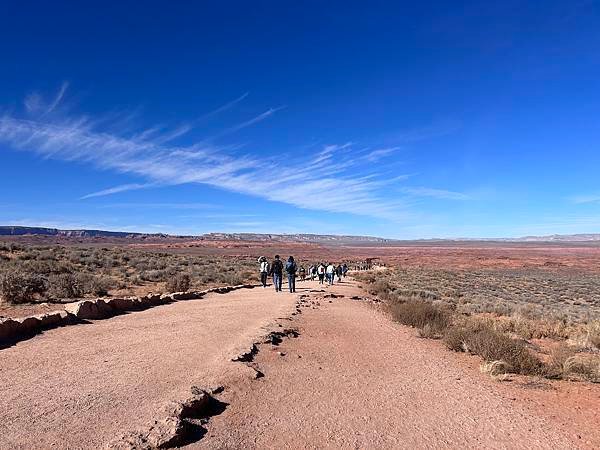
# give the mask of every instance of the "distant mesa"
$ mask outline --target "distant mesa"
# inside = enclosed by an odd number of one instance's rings
[[[318,234],[272,234],[250,233],[210,233],[194,236],[171,235],[160,233],[141,233],[118,231],[111,231],[84,229],[76,230],[66,230],[54,228],[15,226],[0,226],[0,236],[53,236],[61,238],[113,238],[136,239],[189,239],[215,241],[242,241],[265,242],[282,242],[336,244],[389,244],[407,242],[407,240],[390,239],[370,236],[336,235]],[[438,242],[474,242],[478,241],[487,242],[595,242],[600,241],[600,234],[588,233],[583,234],[536,236],[530,236],[515,238],[467,238],[445,239],[431,239],[411,240],[411,242],[433,243]]]
[[[110,231],[96,230],[64,230],[53,228],[34,227],[12,226],[0,226],[0,236],[25,236],[30,235],[68,237],[86,238],[93,237],[112,237],[131,238],[154,237],[166,237],[169,235],[161,234],[153,234],[137,233]]]

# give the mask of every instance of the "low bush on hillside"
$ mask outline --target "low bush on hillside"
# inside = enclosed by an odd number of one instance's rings
[[[189,274],[178,274],[169,279],[166,283],[166,288],[167,292],[185,292],[189,290],[191,282]]]
[[[252,257],[200,256],[116,247],[110,248],[64,246],[60,245],[26,245],[8,243],[0,245],[0,275],[4,281],[0,293],[2,301],[16,303],[78,298],[87,296],[124,295],[161,291],[168,282],[169,290],[178,291],[224,285],[235,285],[257,280],[256,259]],[[186,274],[189,281],[182,281],[179,274]]]
[[[389,306],[389,310],[394,320],[400,323],[420,329],[422,337],[433,337],[444,332],[451,322],[451,317],[450,312],[445,308],[423,301],[413,299],[409,299],[405,301],[394,301]]]
[[[17,270],[11,270],[0,273],[0,296],[3,301],[11,303],[23,303],[32,301],[46,292],[47,287],[45,279],[39,275]]]
[[[356,275],[359,281],[365,282],[368,291],[383,300],[393,320],[417,328],[419,336],[427,338],[442,338],[448,349],[480,356],[484,360],[482,370],[494,376],[506,373],[511,373],[569,379],[574,378],[600,382],[600,355],[595,353],[600,347],[600,313],[597,309],[588,310],[585,316],[577,314],[560,314],[560,303],[540,296],[545,294],[545,285],[532,286],[529,273],[523,271],[523,286],[519,288],[519,273],[511,273],[507,287],[500,283],[504,276],[500,274],[484,275],[482,271],[475,273],[457,272],[455,281],[445,272],[436,271],[434,277],[428,277],[428,269],[419,271],[403,270],[391,271],[385,274],[364,273]],[[538,356],[526,339],[549,339],[562,342],[550,361]],[[529,303],[514,303],[496,298],[507,288],[525,297],[529,288],[537,297]],[[587,293],[590,286],[577,279],[572,280],[562,279],[566,283],[571,282],[572,286],[561,286],[560,293],[580,289]],[[565,311],[569,313],[576,307],[596,304],[593,298],[589,300],[565,303]],[[475,292],[474,288],[485,286],[491,282],[498,283],[488,287],[490,294],[489,300],[485,292],[466,299],[465,292]],[[554,306],[549,315],[543,307],[547,302],[554,301]],[[537,273],[534,277],[539,280],[558,275]]]
[[[467,352],[481,357],[487,362],[500,361],[505,363],[507,372],[529,375],[546,375],[546,368],[542,361],[531,352],[522,341],[516,340],[487,326],[480,324],[456,325],[447,329],[444,336],[444,341],[449,349],[456,351]]]

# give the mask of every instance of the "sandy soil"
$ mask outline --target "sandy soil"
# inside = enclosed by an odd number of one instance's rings
[[[65,304],[41,303],[37,303],[17,304],[15,305],[3,302],[0,302],[0,318],[17,318],[63,310],[65,309]]]
[[[226,389],[217,397],[228,406],[206,424],[208,432],[192,448],[600,448],[600,388],[596,385],[521,379],[500,383],[479,372],[477,358],[447,351],[440,342],[418,338],[414,330],[391,322],[373,303],[349,298],[364,295],[352,281],[319,291],[317,283],[299,283],[298,296],[261,289],[245,290],[167,305],[88,324],[53,330],[0,351],[0,448],[99,448],[124,432],[146,428],[166,401],[187,399],[192,385],[204,387],[223,385]],[[278,347],[263,343],[252,364],[266,376],[255,380],[256,371],[232,359],[279,325],[298,328],[301,336],[284,340]],[[304,296],[300,314],[295,314],[297,297]],[[345,297],[331,298],[332,292]]]
[[[250,370],[242,364],[231,362],[231,358],[245,350],[279,317],[287,317],[293,311],[295,297],[286,293],[276,294],[273,290],[254,289],[236,291],[226,295],[212,294],[200,300],[183,301],[88,324],[55,329],[0,351],[0,448],[99,448],[120,433],[141,428],[157,417],[156,413],[166,401],[187,399],[192,385],[212,386],[251,376]]]
[[[266,376],[256,381],[242,383],[225,392],[222,397],[230,405],[224,413],[211,419],[206,437],[191,447],[198,448],[528,448],[599,448],[600,436],[594,424],[599,423],[600,390],[590,384],[580,384],[581,391],[563,395],[565,385],[528,380],[499,383],[478,371],[478,358],[449,352],[440,342],[417,338],[415,330],[392,323],[370,304],[348,298],[353,295],[364,295],[349,283],[327,290],[347,296],[343,298],[319,300],[320,306],[310,304],[294,322],[301,334],[299,338],[286,340],[278,347],[263,346],[254,361]]]

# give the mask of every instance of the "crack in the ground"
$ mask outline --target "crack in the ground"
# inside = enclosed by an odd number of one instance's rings
[[[108,449],[131,450],[140,450],[163,449],[179,447],[190,444],[199,440],[208,432],[204,426],[208,423],[209,418],[221,414],[229,405],[217,399],[211,394],[222,392],[223,388],[220,386],[212,389],[210,393],[193,385],[191,391],[193,396],[182,402],[170,402],[164,405],[160,412],[161,418],[152,423],[147,430],[131,432],[119,437],[107,445]]]

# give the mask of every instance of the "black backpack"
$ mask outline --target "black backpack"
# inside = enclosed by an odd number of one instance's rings
[[[286,272],[289,274],[295,274],[297,270],[297,266],[295,262],[293,261],[288,261],[286,265]]]

